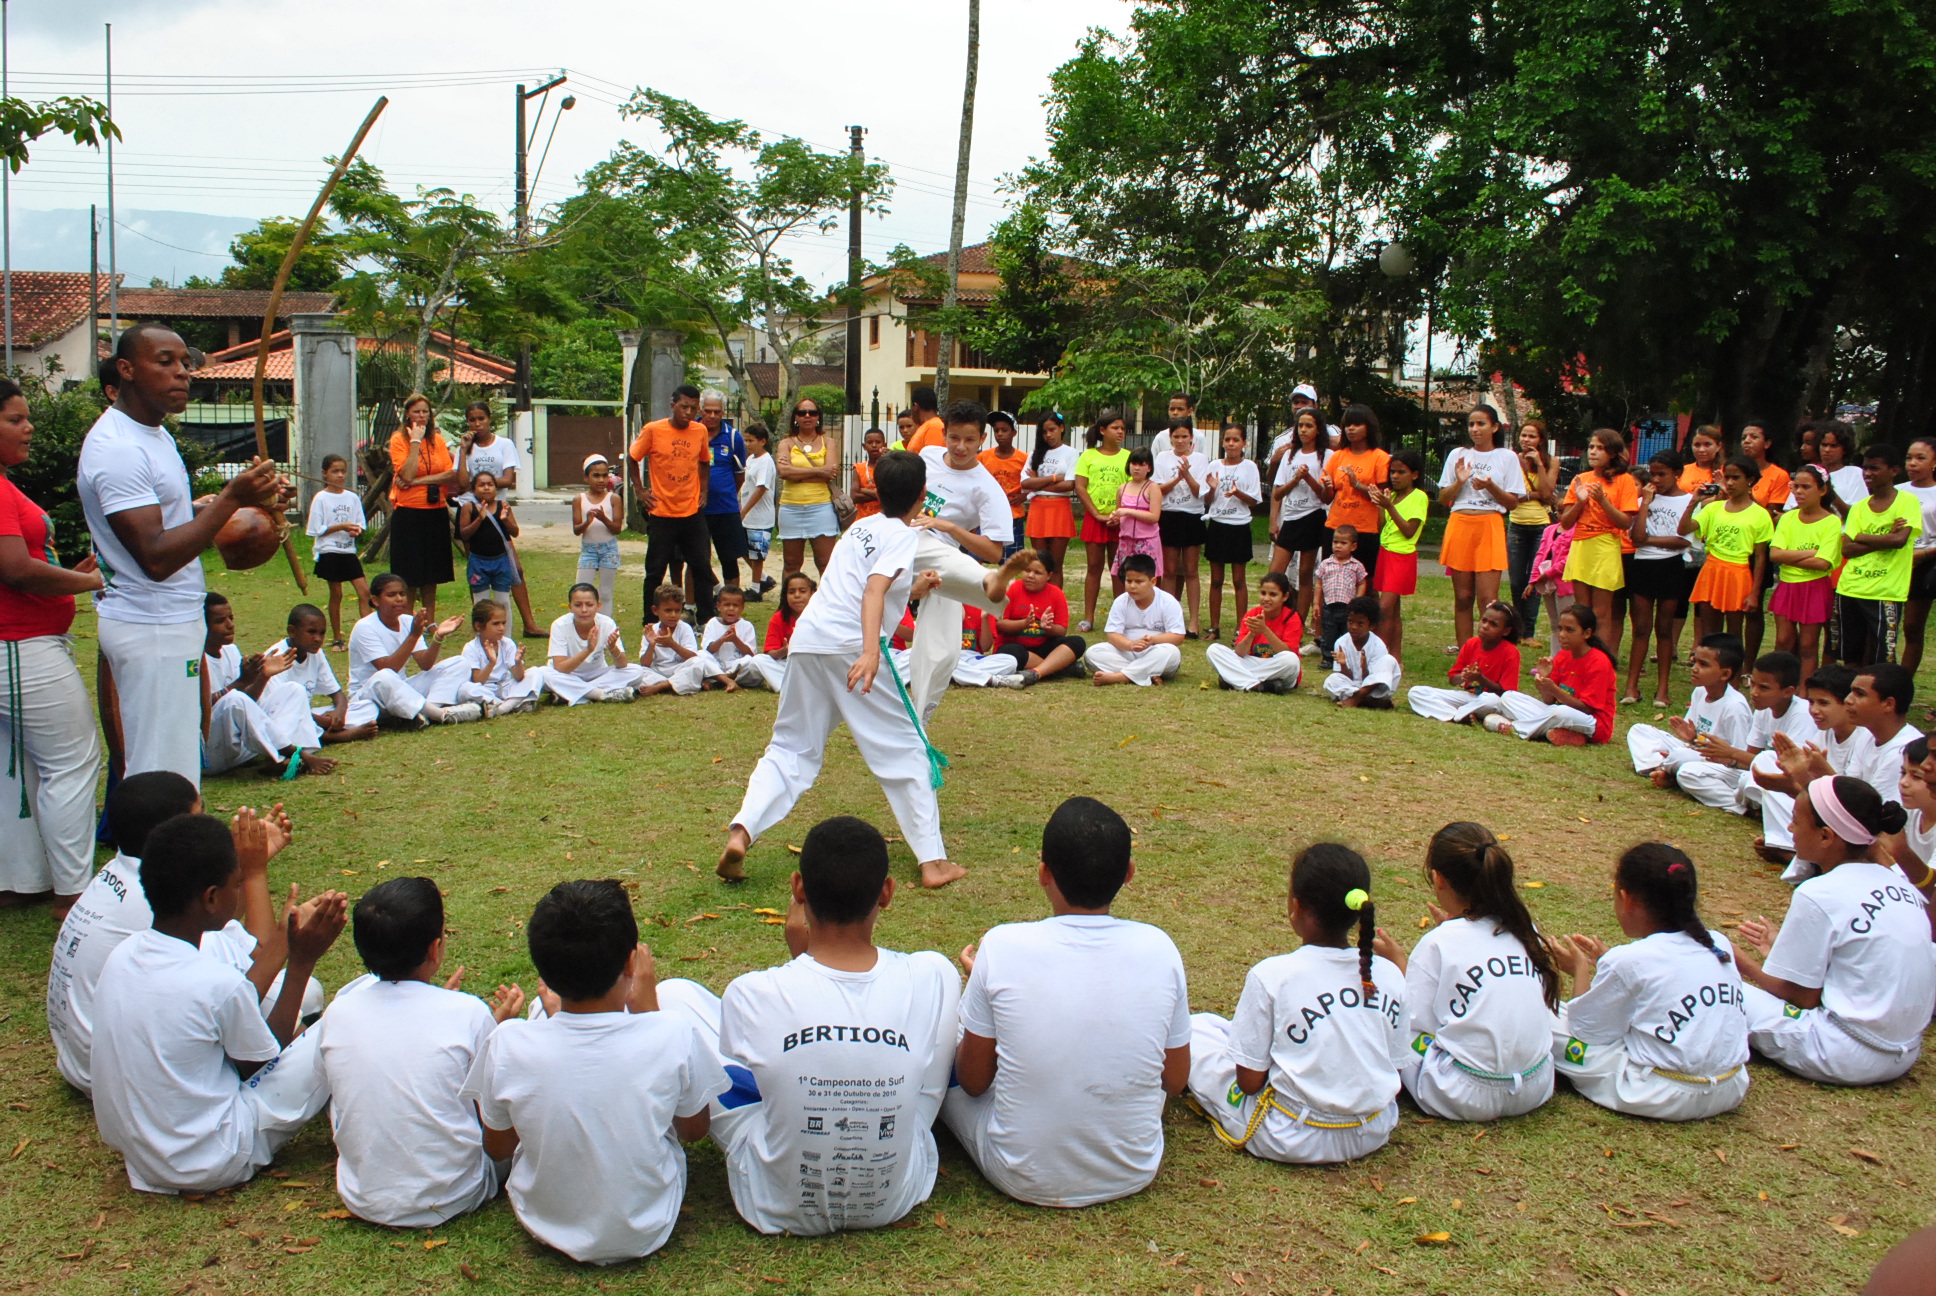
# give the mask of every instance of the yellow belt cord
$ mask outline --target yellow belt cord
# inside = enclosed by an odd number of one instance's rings
[[[1346,1122],[1326,1122],[1311,1120],[1306,1112],[1295,1111],[1281,1103],[1275,1090],[1266,1088],[1258,1100],[1241,1139],[1233,1138],[1215,1117],[1210,1115],[1192,1094],[1189,1101],[1209,1120],[1214,1135],[1226,1145],[1235,1148],[1242,1148],[1250,1141],[1270,1110],[1275,1110],[1291,1118],[1293,1122],[1320,1129],[1339,1130],[1360,1128],[1376,1118],[1378,1114]]]
[[[1737,1066],[1717,1076],[1711,1077],[1697,1076],[1675,1072],[1656,1066],[1649,1068],[1655,1074],[1684,1083],[1703,1086],[1715,1085],[1724,1082],[1743,1069],[1742,1064]]]

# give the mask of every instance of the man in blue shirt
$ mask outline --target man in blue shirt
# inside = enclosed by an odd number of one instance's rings
[[[719,391],[709,390],[701,394],[699,420],[707,428],[712,452],[712,458],[705,515],[714,548],[720,564],[722,584],[737,585],[738,563],[747,558],[749,552],[740,513],[739,490],[747,457],[745,444],[739,431],[723,427],[724,397]]]

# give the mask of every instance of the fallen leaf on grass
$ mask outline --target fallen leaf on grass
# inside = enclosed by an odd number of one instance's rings
[[[302,1208],[310,1204],[304,1200],[299,1199],[287,1203],[281,1208],[285,1212],[292,1212]]]
[[[1583,823],[1592,823],[1591,819],[1585,816],[1577,816],[1578,820]]]
[[[787,844],[785,848],[789,852],[797,855],[802,853],[801,847],[791,844]]]
[[[1765,1191],[1760,1191],[1757,1195],[1757,1200],[1765,1202],[1769,1200],[1769,1194]]]
[[[1217,1188],[1221,1186],[1220,1180],[1213,1178],[1201,1178],[1199,1181],[1200,1186],[1207,1188]]]
[[[1546,884],[1542,881],[1529,881],[1524,884],[1527,888],[1536,889],[1544,888]]]
[[[1131,742],[1135,741],[1139,735],[1132,734],[1120,741],[1117,745],[1118,750],[1125,747]]]
[[[339,1208],[333,1210],[317,1213],[316,1219],[351,1219],[351,1213],[346,1209]]]
[[[1408,1196],[1400,1199],[1395,1203],[1398,1205],[1404,1205],[1415,1204],[1419,1200],[1415,1197]]]
[[[1369,1239],[1364,1239],[1354,1249],[1354,1253],[1361,1253],[1368,1248],[1371,1244]]]
[[[1384,1186],[1381,1180],[1374,1176],[1369,1177],[1369,1183],[1374,1190],[1382,1193],[1384,1190]]]
[[[944,1213],[936,1212],[933,1218],[933,1223],[935,1227],[945,1229],[949,1227],[947,1219]]]
[[[500,894],[508,892],[508,886],[498,886],[490,889],[489,894]]]
[[[8,1158],[10,1160],[18,1158],[34,1140],[30,1137],[24,1137],[16,1144]]]
[[[766,916],[781,916],[779,911],[769,908],[756,908],[751,911],[755,914]]]
[[[1718,1160],[1723,1164],[1727,1164],[1727,1155],[1724,1149],[1715,1149],[1715,1154]]]
[[[679,961],[701,961],[711,957],[717,952],[716,947],[709,947],[704,950],[694,955],[686,956],[682,956]]]
[[[717,756],[712,759],[710,763],[715,764],[722,763],[724,757]]]
[[[307,1181],[290,1179],[280,1182],[279,1186],[285,1188],[310,1188],[315,1186],[313,1182]]]
[[[448,1244],[448,1239],[435,1238],[425,1239],[423,1246],[424,1250],[429,1251],[444,1246]]]
[[[1418,927],[1421,929],[1429,929],[1431,925],[1430,917],[1428,915],[1419,917]]]
[[[1451,1209],[1456,1210],[1462,1209],[1464,1201],[1460,1198],[1453,1198],[1451,1204]]]
[[[1795,1150],[1801,1145],[1790,1143],[1792,1144],[1778,1145],[1776,1150],[1786,1151]]]
[[[305,1246],[290,1246],[282,1248],[286,1254],[297,1255],[305,1254],[313,1250],[315,1247]]]
[[[1643,1211],[1645,1215],[1651,1219],[1672,1227],[1684,1227],[1681,1222],[1654,1211]]]
[[[785,918],[774,916],[776,917],[766,917],[761,920],[762,924],[769,925],[785,925]]]
[[[474,1282],[478,1281],[477,1273],[466,1263],[460,1263],[459,1268],[460,1275],[468,1281]]]
[[[1879,1155],[1870,1151],[1858,1148],[1852,1148],[1848,1150],[1852,1156],[1873,1164],[1881,1164],[1881,1159]]]
[[[377,861],[377,867],[381,868],[386,867],[392,862],[389,859]]]
[[[1861,1231],[1830,1219],[1829,1226],[1840,1235],[1853,1238],[1861,1236]]]
[[[1445,1246],[1451,1243],[1451,1235],[1447,1232],[1440,1231],[1423,1234],[1415,1238],[1415,1244],[1423,1246]]]
[[[1614,1221],[1612,1226],[1620,1228],[1650,1228],[1658,1226],[1655,1221],[1645,1219],[1632,1221]]]

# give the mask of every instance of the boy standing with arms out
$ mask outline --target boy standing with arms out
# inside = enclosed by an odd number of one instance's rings
[[[1846,561],[1836,586],[1841,660],[1858,669],[1870,663],[1894,663],[1903,603],[1908,598],[1914,558],[1913,543],[1922,531],[1921,500],[1896,488],[1895,478],[1902,465],[1902,453],[1890,444],[1875,444],[1865,450],[1861,473],[1870,495],[1849,505],[1844,525],[1843,556]]]
[[[607,1264],[643,1257],[663,1247],[675,1225],[686,1186],[686,1160],[680,1141],[695,1142],[709,1131],[708,1101],[728,1088],[727,1076],[685,1020],[659,1012],[652,954],[640,941],[628,895],[617,881],[563,882],[538,902],[527,929],[530,953],[540,977],[547,1015],[532,1021],[508,1021],[486,1039],[460,1095],[476,1101],[484,1126],[483,1149],[496,1162],[514,1158],[506,1187],[519,1221],[533,1237],[581,1262]]]
[[[1180,601],[1156,585],[1154,560],[1147,554],[1136,554],[1122,561],[1125,595],[1112,603],[1105,627],[1106,642],[1090,647],[1085,655],[1096,685],[1131,683],[1141,686],[1160,684],[1176,674],[1181,664],[1180,645],[1185,637],[1185,623]]]
[[[1163,1151],[1162,1113],[1166,1097],[1181,1093],[1189,1075],[1191,1026],[1184,966],[1170,938],[1156,927],[1114,918],[1108,911],[1119,890],[1134,876],[1129,827],[1118,813],[1092,798],[1075,797],[1060,804],[1044,830],[1038,879],[1053,910],[1049,919],[998,926],[961,954],[970,976],[960,1007],[962,1035],[955,1062],[959,1085],[949,1090],[941,1115],[986,1178],[1011,1197],[1037,1205],[1080,1207],[1132,1195],[1147,1186],[1159,1169]]]
[[[714,1102],[711,1133],[723,1149],[735,1208],[760,1233],[808,1236],[893,1224],[930,1197],[939,1165],[932,1127],[947,1088],[956,1039],[957,975],[944,956],[933,952],[906,954],[875,947],[872,932],[895,892],[885,840],[874,827],[855,817],[824,820],[807,833],[792,881],[793,903],[785,931],[792,962],[734,979],[722,1000],[691,980],[666,981],[658,987],[663,1010],[687,1017],[717,1052],[735,1086]]]

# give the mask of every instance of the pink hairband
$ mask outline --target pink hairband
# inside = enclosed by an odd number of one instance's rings
[[[1875,834],[1866,829],[1841,803],[1834,790],[1835,776],[1825,776],[1812,781],[1807,788],[1812,807],[1822,823],[1851,845],[1868,846],[1876,840]]]

